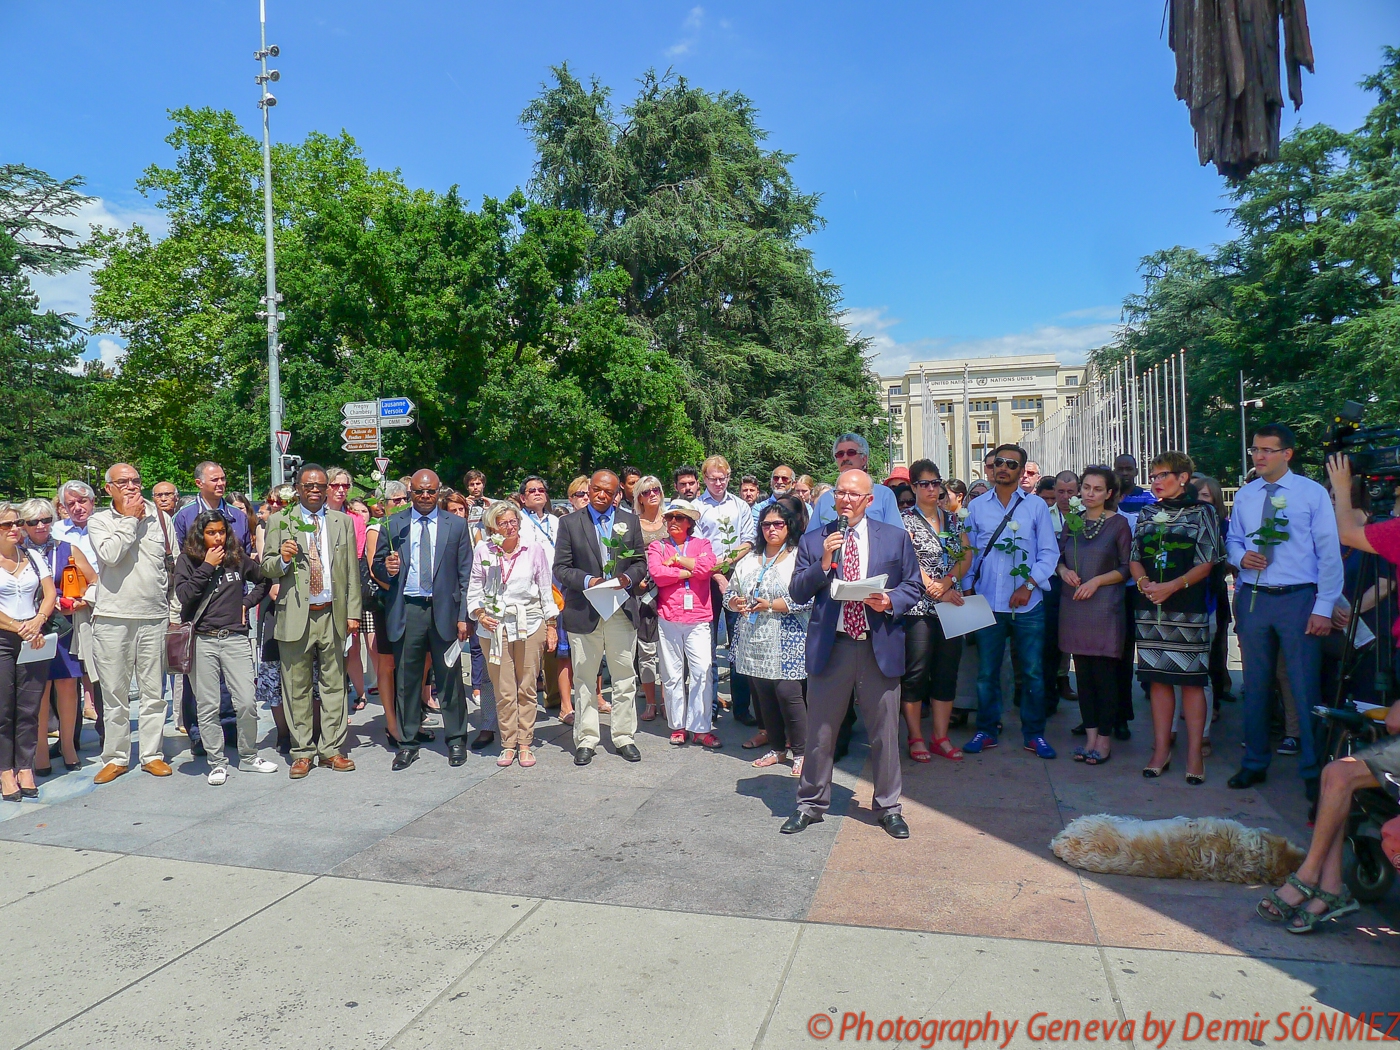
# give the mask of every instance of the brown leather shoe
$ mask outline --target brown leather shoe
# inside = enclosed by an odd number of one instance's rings
[[[328,759],[324,756],[320,757],[318,764],[324,768],[329,768],[335,771],[352,771],[356,768],[353,760],[343,755],[338,754]]]
[[[142,769],[153,776],[164,777],[172,775],[173,770],[168,763],[161,759],[157,759],[142,765]]]
[[[128,772],[130,768],[126,765],[113,762],[105,765],[94,777],[94,784],[101,785],[109,783]]]
[[[292,779],[300,779],[306,777],[309,773],[312,767],[312,761],[308,756],[294,760],[289,768],[289,777]]]

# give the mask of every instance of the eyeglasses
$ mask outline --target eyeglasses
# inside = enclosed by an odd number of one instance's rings
[[[51,517],[35,519],[28,519],[23,521],[23,524],[28,527],[48,526],[53,524],[54,519]]]
[[[524,492],[525,495],[547,495],[547,489],[540,487],[534,487],[532,488],[527,488]]]
[[[439,492],[439,488],[433,487],[435,488],[414,488],[410,490],[413,495],[435,495]]]
[[[775,482],[785,482],[790,483],[793,479],[793,477],[789,475],[773,474],[770,479]]]
[[[1149,482],[1156,483],[1165,479],[1176,476],[1174,472],[1167,471],[1154,474],[1150,474],[1148,477]]]
[[[1248,452],[1251,456],[1264,455],[1271,455],[1278,454],[1286,450],[1288,446],[1278,448],[1274,448],[1255,446],[1248,447]]]
[[[138,476],[113,479],[109,484],[122,488],[140,488],[142,479]]]
[[[519,519],[512,517],[497,520],[496,529],[501,532],[518,531],[520,527]]]
[[[837,459],[849,458],[861,455],[859,449],[856,449],[838,449],[834,454]]]
[[[386,501],[391,505],[400,505],[407,502],[408,498],[404,496],[397,497],[391,497]]]
[[[731,475],[729,474],[722,475],[706,475],[706,482],[710,484],[726,484],[730,481]]]
[[[1022,468],[1022,463],[1018,460],[1013,458],[997,457],[992,461],[995,468]]]
[[[834,495],[834,499],[842,499],[850,501],[857,501],[868,497],[872,494],[866,493],[854,492],[843,490],[835,490]]]
[[[942,488],[942,482],[936,479],[927,479],[916,481],[912,483],[915,487],[927,489],[932,488]]]
[[[783,529],[787,527],[785,522],[781,520],[772,520],[761,523],[760,528],[764,530],[777,529]]]

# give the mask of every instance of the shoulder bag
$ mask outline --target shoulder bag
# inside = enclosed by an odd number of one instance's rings
[[[194,628],[201,618],[218,589],[220,578],[216,576],[213,585],[201,601],[192,618],[186,622],[168,624],[165,639],[166,664],[170,673],[181,674],[189,674],[192,667],[194,643]]]
[[[1021,501],[1025,498],[1024,493],[1018,489],[1016,496],[1004,517],[982,550],[973,574],[972,585],[969,589],[969,593],[975,593],[987,552],[993,548],[1015,512]]]

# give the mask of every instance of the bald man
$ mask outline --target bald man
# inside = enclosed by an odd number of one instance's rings
[[[783,834],[794,834],[823,819],[830,802],[836,735],[853,691],[869,731],[874,784],[873,809],[881,825],[893,838],[908,838],[909,829],[901,814],[902,785],[899,743],[899,708],[905,663],[905,632],[902,617],[925,595],[919,563],[908,533],[901,527],[874,520],[868,516],[874,486],[868,474],[859,469],[842,472],[833,493],[837,520],[804,535],[800,541],[789,592],[797,605],[815,601],[806,638],[808,721],[807,751],[797,795],[798,809],[781,827]],[[885,575],[884,590],[862,601],[837,601],[830,595],[833,580],[853,581]]]
[[[419,758],[419,744],[432,735],[420,733],[423,719],[422,690],[425,663],[431,660],[444,727],[450,767],[466,763],[468,722],[459,666],[445,659],[454,642],[466,644],[471,628],[465,608],[473,554],[467,523],[456,515],[438,510],[439,478],[431,469],[415,472],[410,481],[410,508],[392,515],[383,530],[387,539],[377,544],[372,575],[385,591],[385,627],[393,649],[397,676],[396,709],[400,731],[392,770],[402,771]]]

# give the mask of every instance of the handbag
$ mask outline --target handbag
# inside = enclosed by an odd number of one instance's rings
[[[168,624],[165,639],[166,664],[171,673],[182,674],[189,674],[192,668],[194,644],[194,629],[218,589],[220,579],[216,578],[213,585],[201,601],[190,621]]]

